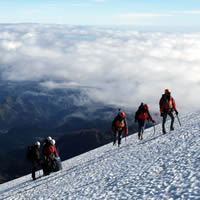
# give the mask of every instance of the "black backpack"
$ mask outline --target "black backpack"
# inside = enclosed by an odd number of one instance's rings
[[[32,161],[34,160],[34,146],[28,146],[26,156],[27,160]]]

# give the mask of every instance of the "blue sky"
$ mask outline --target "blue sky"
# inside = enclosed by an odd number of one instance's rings
[[[165,1],[157,0],[0,0],[0,23],[47,23],[60,24],[83,25],[125,25],[148,26],[166,26],[177,27],[175,26],[191,27],[195,28],[199,25],[200,17],[200,0],[169,0]]]

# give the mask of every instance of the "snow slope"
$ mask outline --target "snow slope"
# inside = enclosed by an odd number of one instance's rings
[[[161,135],[161,125],[156,126],[156,133],[153,135],[153,128],[146,130],[143,141],[138,141],[135,134],[128,137],[126,141],[122,139],[122,146],[119,148],[110,144],[104,146],[66,161],[63,163],[64,169],[49,176],[43,177],[33,182],[29,175],[4,184],[0,185],[0,199],[19,200],[36,199],[40,200],[53,199],[90,200],[97,199],[110,200],[118,199],[123,200],[127,199],[164,200],[180,199],[181,200],[196,199],[200,200],[200,113],[191,113],[186,116],[181,118],[182,128],[175,122],[175,131],[167,133],[166,135]]]

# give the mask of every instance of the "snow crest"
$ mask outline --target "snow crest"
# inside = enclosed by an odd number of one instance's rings
[[[195,199],[200,199],[200,113],[191,113],[184,117],[181,117],[182,127],[180,127],[176,119],[175,127],[175,131],[162,135],[161,130],[161,125],[156,125],[156,133],[153,132],[153,128],[146,129],[144,135],[144,140],[138,141],[136,134],[129,136],[126,141],[123,138],[121,147],[117,147],[109,144],[63,162],[63,170],[41,178],[34,181],[31,180],[31,174],[1,185],[0,186],[0,199],[19,200],[25,200],[29,199],[40,200],[60,199],[75,200],[73,199],[84,200],[98,199],[107,200],[147,199],[156,200],[169,200],[178,199],[182,200]],[[169,121],[167,127],[169,130]]]

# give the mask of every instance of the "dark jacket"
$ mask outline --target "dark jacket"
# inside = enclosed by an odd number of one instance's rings
[[[33,146],[29,146],[28,148],[27,155],[27,159],[30,161],[35,162],[40,161],[40,150],[38,146],[34,145]]]

